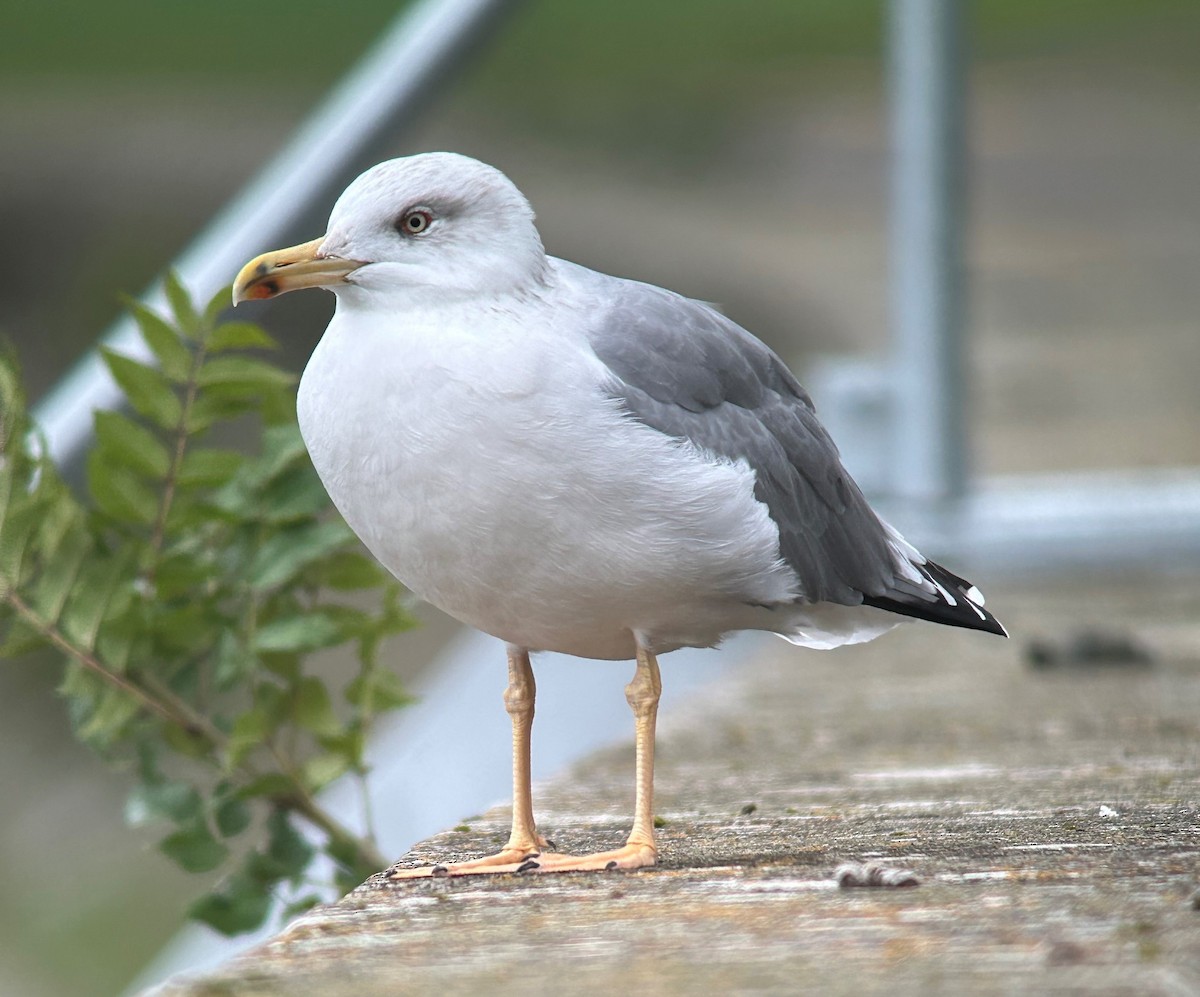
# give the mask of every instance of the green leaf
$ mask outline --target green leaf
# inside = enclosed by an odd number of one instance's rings
[[[20,367],[14,351],[8,343],[0,344],[0,452],[8,452],[10,441],[20,438],[24,432],[26,396],[21,379]]]
[[[358,551],[345,551],[329,556],[321,567],[319,582],[327,587],[341,591],[368,589],[374,588],[382,584],[388,577],[382,568],[373,559]]]
[[[345,697],[349,703],[360,709],[373,713],[386,711],[402,707],[416,701],[405,690],[399,678],[392,672],[385,669],[374,669],[356,677],[346,688]]]
[[[11,504],[17,468],[25,464],[24,455],[12,453],[3,445],[5,441],[0,440],[0,535],[3,535],[5,521]],[[0,435],[9,428],[3,424],[4,413],[0,410]]]
[[[273,682],[263,681],[256,684],[253,691],[254,708],[262,712],[272,725],[279,725],[291,713],[291,699],[288,690]]]
[[[137,785],[126,800],[125,819],[130,826],[139,826],[159,820],[168,820],[180,824],[197,820],[202,812],[202,802],[197,790],[183,782],[165,780]]]
[[[232,420],[255,410],[256,400],[252,398],[238,397],[225,397],[212,392],[208,392],[197,396],[190,409],[185,424],[185,430],[190,435],[198,434],[219,422]]]
[[[184,656],[205,650],[215,643],[218,627],[212,620],[208,606],[204,601],[192,600],[182,605],[166,607],[156,604],[150,624],[152,632],[158,639],[160,651],[172,652],[172,656]]]
[[[162,372],[116,352],[106,347],[101,347],[100,352],[109,370],[131,405],[136,411],[163,429],[173,429],[178,426],[182,413],[182,406],[172,387]]]
[[[310,651],[334,645],[347,639],[343,629],[325,613],[311,612],[302,615],[285,617],[271,622],[261,627],[254,636],[253,647],[258,652],[299,652]]]
[[[288,904],[282,911],[282,917],[286,922],[310,910],[317,905],[321,903],[322,898],[317,893],[310,893]]]
[[[260,326],[251,322],[231,321],[218,325],[208,342],[208,351],[213,354],[229,350],[260,349],[278,349],[278,343]]]
[[[241,833],[250,825],[252,813],[248,805],[241,799],[237,797],[231,797],[218,805],[214,812],[214,820],[219,834],[224,837],[231,837]]]
[[[335,882],[339,889],[348,892],[356,887],[376,871],[365,864],[352,842],[329,840],[325,847],[326,854],[336,862],[339,867],[335,874]]]
[[[97,676],[89,672],[75,661],[71,661],[64,670],[63,677],[56,689],[57,693],[65,698],[86,700],[90,703],[102,690],[101,681]]]
[[[30,605],[42,619],[52,625],[57,622],[71,592],[85,557],[94,550],[91,538],[80,528],[69,533],[54,551],[53,556],[46,560],[29,596]]]
[[[158,515],[159,501],[157,494],[146,486],[141,479],[126,468],[108,459],[101,449],[93,449],[88,457],[87,466],[88,489],[94,502],[103,513],[118,522],[147,527],[155,521]]]
[[[354,718],[337,736],[327,736],[319,739],[321,745],[329,753],[343,758],[348,770],[363,771],[363,761],[366,742],[362,718]]]
[[[251,391],[290,386],[296,382],[295,375],[265,361],[245,356],[218,356],[206,362],[199,371],[197,381],[201,388],[224,387],[236,386],[239,390],[243,389]]]
[[[275,501],[275,496],[264,496],[263,490],[278,477],[299,464],[307,474],[315,479],[315,474],[308,463],[306,450],[298,428],[294,423],[268,427],[263,434],[263,449],[260,456],[247,460],[234,480],[217,495],[215,500],[221,509],[244,518],[258,518],[268,511],[265,507],[268,500]]]
[[[222,890],[204,896],[190,906],[187,912],[190,918],[205,923],[225,935],[233,935],[257,929],[265,922],[273,906],[273,899],[268,886],[247,875],[238,874],[230,878]]]
[[[311,792],[316,792],[346,772],[351,768],[352,760],[343,752],[328,752],[316,755],[306,761],[302,768],[302,773],[305,784]]]
[[[374,627],[376,622],[372,613],[344,605],[331,604],[322,608],[321,612],[327,616],[337,627],[343,641],[362,637],[369,633]]]
[[[26,441],[23,437],[16,440],[0,440],[6,447],[0,450],[0,566],[0,577],[17,577],[26,546],[35,530],[44,537],[47,506],[53,504],[69,504],[53,467],[46,461],[32,458],[26,449]],[[6,425],[7,414],[0,410],[0,436],[9,433],[24,433],[24,425]]]
[[[0,533],[0,579],[9,586],[20,585],[27,549],[35,531],[40,524],[42,511],[37,503],[25,501],[10,509]]]
[[[321,523],[311,523],[280,531],[270,536],[260,549],[251,564],[247,580],[251,587],[258,590],[266,590],[286,584],[307,566],[347,544],[357,542],[348,526],[342,520],[331,520]]]
[[[228,848],[214,837],[211,831],[204,822],[197,820],[166,837],[159,844],[159,849],[186,871],[194,873],[207,872],[221,864],[228,855]]]
[[[107,688],[99,677],[91,673],[72,660],[63,671],[63,678],[56,690],[64,699],[69,719],[73,729],[77,731],[85,724],[93,713],[100,698]]]
[[[287,777],[279,773],[267,773],[250,781],[239,789],[238,794],[242,799],[262,798],[278,800],[289,796],[294,793],[295,788]]]
[[[293,717],[296,724],[318,736],[333,736],[341,733],[342,727],[334,712],[328,692],[323,682],[314,677],[306,677],[300,681],[295,693]]]
[[[301,654],[297,652],[269,652],[258,656],[263,668],[280,677],[290,684],[298,681],[301,671]]]
[[[295,390],[293,386],[270,386],[250,384],[237,381],[230,381],[225,383],[211,385],[203,389],[202,397],[215,405],[227,407],[235,410],[240,406],[242,412],[252,414],[262,419],[265,424],[268,420],[266,412],[275,411],[282,403],[281,399],[289,395],[294,395]],[[227,420],[228,416],[221,416]]]
[[[90,715],[79,727],[77,734],[81,740],[100,746],[111,744],[122,731],[125,726],[141,709],[139,703],[122,690],[113,686],[106,686]]]
[[[86,650],[92,650],[106,611],[129,566],[131,557],[135,552],[127,550],[105,558],[95,557],[84,562],[60,620],[60,625],[68,639]]]
[[[282,388],[271,392],[264,393],[258,401],[258,412],[266,426],[270,427],[280,425],[295,425],[297,421],[296,392],[290,388]]]
[[[275,478],[258,496],[253,508],[257,518],[268,524],[284,524],[317,516],[330,507],[330,500],[314,470],[308,464],[292,468]]]
[[[244,456],[236,451],[210,448],[191,448],[186,452],[179,471],[178,482],[183,487],[213,487],[223,485],[235,475],[245,460]]]
[[[80,528],[85,522],[85,512],[52,469],[39,465],[37,473],[40,481],[32,499],[37,505],[40,515],[37,539],[43,558],[55,556],[60,542],[71,532]]]
[[[258,662],[257,656],[248,652],[243,644],[233,632],[227,629],[218,638],[213,677],[214,684],[219,691],[227,691],[257,668]]]
[[[242,714],[235,720],[228,739],[226,752],[227,756],[225,766],[227,770],[235,769],[252,751],[264,743],[276,725],[265,711],[256,707]]]
[[[201,319],[192,302],[190,294],[183,285],[177,273],[169,270],[164,276],[163,288],[179,328],[188,338],[196,338],[201,327]]]
[[[267,819],[268,838],[267,855],[279,870],[282,876],[297,878],[303,874],[315,854],[315,850],[293,826],[284,810],[276,808]]]
[[[114,671],[122,673],[127,670],[130,657],[136,647],[144,646],[146,641],[145,635],[131,629],[122,628],[115,619],[113,626],[103,628],[98,632],[95,644],[95,651],[98,657]],[[110,610],[115,603],[115,599],[110,605]]]
[[[94,415],[94,425],[97,439],[105,459],[115,461],[148,478],[163,479],[169,472],[171,461],[169,452],[156,435],[119,412],[97,410]]]
[[[177,383],[185,383],[190,377],[193,358],[192,352],[166,320],[137,300],[129,298],[126,302],[138,325],[143,338],[158,361],[160,368],[167,377]]]
[[[206,591],[217,570],[212,551],[175,550],[163,556],[158,563],[155,573],[155,585],[157,599],[168,601],[183,597],[200,598],[207,595]]]
[[[48,640],[41,632],[20,618],[14,616],[11,620],[0,644],[0,662],[15,659],[23,655],[39,649],[48,646]]]
[[[232,283],[215,292],[205,306],[203,316],[205,324],[210,327],[216,325],[221,314],[232,309]],[[208,348],[211,349],[211,341]]]
[[[161,728],[161,735],[165,743],[173,750],[185,757],[196,759],[211,764],[213,757],[213,748],[211,743],[205,738],[174,725],[169,725]]]
[[[350,869],[356,865],[359,857],[358,852],[352,842],[337,840],[329,840],[325,846],[325,853],[336,862],[345,868]]]
[[[262,453],[251,473],[256,484],[265,484],[299,461],[306,460],[307,452],[299,427],[294,424],[273,426],[264,429]]]

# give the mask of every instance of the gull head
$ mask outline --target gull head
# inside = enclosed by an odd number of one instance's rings
[[[497,169],[467,157],[443,152],[395,159],[377,165],[356,178],[335,203],[325,235],[304,244],[261,255],[243,266],[234,283],[233,300],[264,299],[305,287],[325,287],[346,300],[412,299],[428,293],[439,298],[509,293],[541,281],[548,265],[529,203],[512,182]]]

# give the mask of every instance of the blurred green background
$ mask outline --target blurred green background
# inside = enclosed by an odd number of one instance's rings
[[[551,252],[719,302],[792,359],[882,348],[886,331],[886,115],[883,5],[865,0],[530,0],[411,132],[394,137],[395,153],[447,147],[496,162],[531,196]],[[979,467],[1001,471],[1138,464],[1200,463],[1195,390],[1198,240],[1196,178],[1200,173],[1200,4],[1193,0],[978,0],[970,9],[972,190],[971,260]],[[34,395],[47,388],[118,313],[118,293],[138,291],[264,162],[397,12],[394,3],[288,3],[9,0],[0,20],[0,331],[17,344]],[[138,835],[121,828],[122,780],[71,743],[47,669],[20,661],[0,672],[0,994],[37,996],[116,993],[175,930],[194,888]],[[296,325],[297,363],[331,306],[309,300],[280,307],[277,322]]]

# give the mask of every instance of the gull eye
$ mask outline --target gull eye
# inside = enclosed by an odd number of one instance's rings
[[[425,209],[414,208],[404,213],[396,224],[396,229],[403,235],[421,235],[428,229],[434,219],[431,212]]]

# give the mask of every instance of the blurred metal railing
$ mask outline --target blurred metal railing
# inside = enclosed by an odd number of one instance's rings
[[[1138,564],[1196,569],[1200,562],[1200,468],[1112,469],[1101,472],[972,478],[969,467],[964,267],[966,51],[963,0],[890,0],[889,75],[893,159],[891,190],[891,349],[880,359],[840,358],[819,366],[811,386],[823,416],[853,472],[883,514],[902,525],[906,536],[928,553],[995,570],[1066,570]]]
[[[369,53],[343,78],[279,154],[245,187],[171,265],[194,296],[205,301],[230,282],[245,260],[290,238],[317,206],[326,206],[368,162],[369,152],[383,134],[410,121],[508,10],[521,0],[419,0],[404,11]],[[76,456],[91,437],[94,410],[116,407],[122,396],[95,349],[86,355],[36,406],[32,415],[44,431],[50,456],[62,466]],[[100,343],[139,359],[151,359],[132,318],[119,319],[102,337]],[[160,284],[154,283],[141,298],[154,309],[166,304]]]
[[[893,0],[891,5],[889,85],[891,105],[892,178],[891,185],[891,348],[889,360],[894,388],[890,441],[894,464],[889,482],[891,494],[910,500],[923,501],[962,497],[967,488],[967,444],[963,408],[965,369],[963,361],[964,315],[965,136],[964,127],[966,77],[960,0]]]

